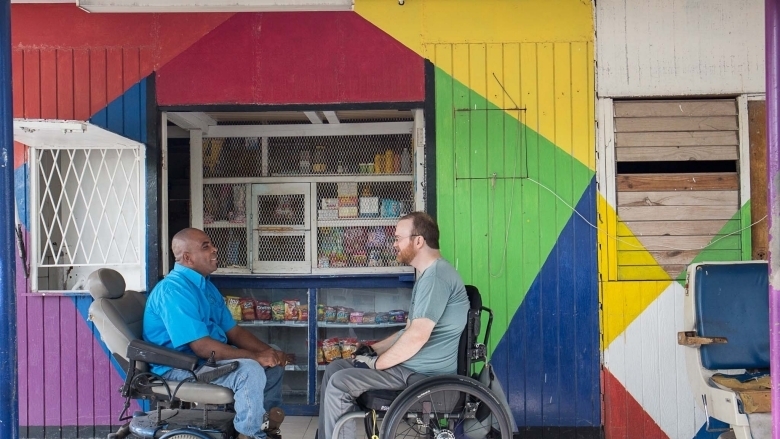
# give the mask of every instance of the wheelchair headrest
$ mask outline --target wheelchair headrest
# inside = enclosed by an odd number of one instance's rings
[[[122,275],[118,272],[112,269],[102,268],[93,272],[88,276],[87,283],[87,288],[93,299],[105,298],[110,299],[116,299],[122,297],[125,292],[126,283]]]
[[[475,310],[481,310],[482,305],[482,301],[481,296],[477,287],[472,285],[467,285],[465,286],[470,305],[470,309]]]

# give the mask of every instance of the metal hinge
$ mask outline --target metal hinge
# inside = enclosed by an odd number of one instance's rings
[[[695,346],[711,344],[724,344],[728,342],[726,337],[711,337],[697,336],[696,331],[684,331],[678,333],[677,337],[679,345],[688,346]]]

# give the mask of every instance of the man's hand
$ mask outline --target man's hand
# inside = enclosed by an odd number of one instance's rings
[[[266,367],[274,367],[279,365],[280,361],[276,351],[272,349],[268,349],[258,353],[255,359],[261,366]]]
[[[358,355],[353,361],[353,366],[356,368],[372,369],[376,369],[376,363],[378,356]]]
[[[377,354],[373,348],[370,345],[360,344],[359,345],[353,354],[353,358],[361,355],[376,356]]]

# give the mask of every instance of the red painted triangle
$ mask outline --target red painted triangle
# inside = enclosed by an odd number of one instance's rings
[[[642,407],[614,376],[606,369],[602,369],[602,380],[604,392],[604,426],[606,439],[669,439],[654,420],[644,411]]]

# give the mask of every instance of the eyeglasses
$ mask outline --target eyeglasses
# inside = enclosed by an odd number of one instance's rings
[[[394,242],[396,242],[396,243],[406,238],[416,237],[417,236],[422,236],[418,234],[410,234],[412,235],[404,236],[399,236],[395,235],[394,238]]]

